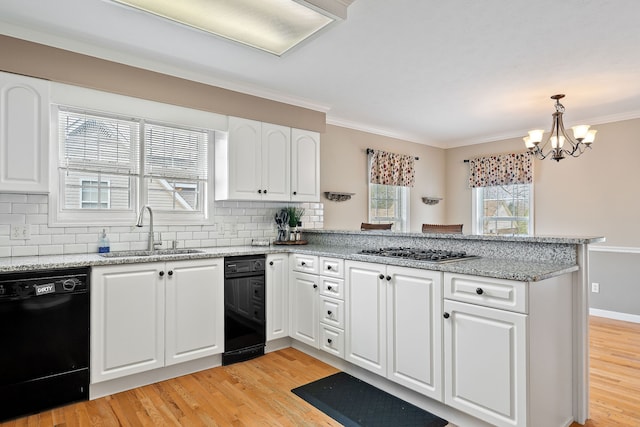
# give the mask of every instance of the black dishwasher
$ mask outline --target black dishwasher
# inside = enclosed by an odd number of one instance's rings
[[[250,359],[264,354],[266,332],[265,309],[265,255],[250,255],[244,256],[226,257],[224,262],[225,338],[225,347],[221,364],[226,365]]]
[[[0,353],[0,421],[22,416],[70,403],[88,399],[89,379],[89,315],[88,268],[22,272],[0,274],[0,338],[3,344]]]

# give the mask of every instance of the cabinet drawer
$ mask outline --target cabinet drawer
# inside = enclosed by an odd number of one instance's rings
[[[320,294],[326,296],[334,298],[344,300],[344,279],[337,279],[321,276],[320,279]]]
[[[320,270],[320,274],[324,276],[339,278],[344,278],[344,260],[335,258],[324,257],[320,257],[319,260]]]
[[[320,322],[339,328],[344,329],[344,301],[326,297],[320,297],[319,314]]]
[[[327,325],[321,323],[320,330],[320,337],[319,348],[340,358],[344,358],[345,354],[344,347],[345,339],[343,330]]]
[[[507,310],[527,314],[528,312],[528,284],[524,282],[464,275],[448,273],[445,274],[444,298],[489,307]]]
[[[292,269],[295,271],[309,273],[314,274],[318,274],[318,257],[312,255],[292,254],[293,263],[292,264]]]

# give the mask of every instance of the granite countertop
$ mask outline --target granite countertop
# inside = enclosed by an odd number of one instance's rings
[[[600,243],[605,241],[604,236],[549,236],[537,235],[533,236],[521,235],[484,235],[453,233],[426,233],[398,232],[383,230],[369,230],[365,231],[357,230],[336,230],[314,229],[303,229],[303,234],[321,234],[371,236],[402,237],[411,237],[437,239],[449,239],[475,241],[485,241],[508,242],[531,243],[575,244],[585,244]]]
[[[295,246],[241,246],[206,248],[197,249],[201,252],[184,254],[117,257],[104,257],[97,254],[86,254],[0,258],[0,272],[10,272],[67,268],[90,266],[102,266],[149,262],[158,262],[202,259],[232,256],[279,253],[297,253],[341,258],[345,259],[416,268],[521,281],[538,281],[579,270],[578,265],[511,260],[481,257],[479,258],[441,264],[421,261],[388,258],[359,254],[359,248],[350,247],[312,245],[297,245]]]

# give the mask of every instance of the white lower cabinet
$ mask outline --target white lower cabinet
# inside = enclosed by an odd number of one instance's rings
[[[91,277],[91,383],[97,383],[223,352],[224,342],[224,316],[223,259],[215,259],[93,267]]]
[[[495,425],[510,426],[525,425],[521,422],[526,419],[527,391],[526,342],[527,316],[523,314],[479,306],[455,301],[445,300],[444,311],[448,317],[444,323],[445,397],[446,404],[478,417]]]
[[[572,282],[570,274],[530,283],[450,273],[444,273],[444,306],[443,320],[444,340],[445,404],[499,427],[557,427],[570,425],[573,419],[572,380],[573,376],[572,349]]]
[[[317,275],[292,271],[290,278],[290,304],[291,326],[290,333],[291,337],[313,347],[318,348],[318,333],[319,329],[317,300],[319,291],[319,279]]]
[[[289,254],[269,254],[266,258],[266,340],[269,341],[289,336],[289,292],[288,288],[289,274],[288,262]]]
[[[345,357],[348,361],[437,400],[442,400],[441,303],[441,272],[352,261],[346,261],[345,266],[346,335],[345,346]]]
[[[344,359],[345,328],[344,283],[343,274],[344,260],[333,258],[296,254],[292,254],[290,287],[291,301],[290,307],[291,313],[291,337],[315,348],[320,349]]]

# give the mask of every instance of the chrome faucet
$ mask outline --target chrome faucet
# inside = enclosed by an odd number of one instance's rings
[[[148,251],[154,251],[156,245],[160,245],[163,243],[161,242],[156,243],[154,240],[153,219],[153,211],[149,205],[144,205],[140,211],[137,221],[136,226],[141,228],[143,225],[143,216],[145,208],[149,211],[149,226],[148,247]]]

